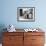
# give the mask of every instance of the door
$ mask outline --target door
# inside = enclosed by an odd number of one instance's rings
[[[42,36],[33,35],[35,36],[32,36],[32,46],[44,46],[44,36],[40,35]]]
[[[4,36],[3,36],[3,46],[23,46],[23,34],[22,33],[14,33],[15,35],[13,35],[13,33],[11,33],[11,34],[10,33]],[[10,35],[9,34],[10,34]]]

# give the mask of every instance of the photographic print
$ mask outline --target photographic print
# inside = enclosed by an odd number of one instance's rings
[[[35,7],[18,7],[17,10],[17,20],[20,21],[29,21],[30,22],[35,21]]]

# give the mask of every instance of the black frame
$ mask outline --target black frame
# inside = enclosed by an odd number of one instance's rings
[[[17,21],[26,22],[34,22],[35,20],[35,7],[18,7],[17,10]],[[27,12],[30,11],[30,16],[31,14],[32,18],[30,17],[29,19],[29,13],[28,16],[26,14],[27,18],[22,17],[25,18],[23,20],[19,18],[23,18],[21,17],[26,15],[24,14],[23,15],[22,13],[22,9],[23,11],[23,13]],[[24,9],[28,9],[27,10],[24,11],[25,10]],[[32,10],[32,11],[31,12],[31,10]]]

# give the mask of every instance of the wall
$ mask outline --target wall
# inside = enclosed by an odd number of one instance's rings
[[[30,27],[35,28],[39,27],[46,28],[46,20],[45,22],[46,18],[46,7],[45,3],[46,5],[46,0],[0,0],[0,13],[1,11],[0,16],[0,25],[3,25],[3,27],[9,25],[9,24],[13,24],[16,28],[23,28],[21,29],[26,28],[30,28],[28,27],[32,28]],[[18,22],[17,19],[17,7],[35,7],[35,22]]]

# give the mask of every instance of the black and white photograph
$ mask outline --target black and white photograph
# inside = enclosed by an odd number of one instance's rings
[[[17,10],[17,20],[20,21],[31,21],[29,22],[34,21],[35,21],[35,7],[18,7]]]

